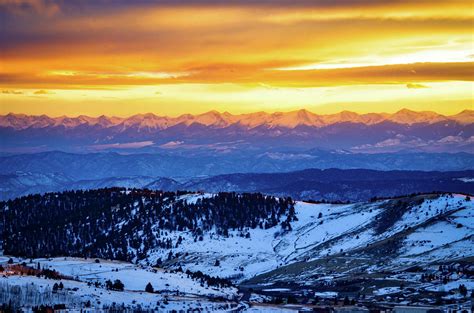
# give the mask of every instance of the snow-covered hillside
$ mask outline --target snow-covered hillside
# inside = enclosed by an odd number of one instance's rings
[[[218,287],[210,286],[197,279],[193,279],[185,273],[140,266],[123,262],[94,259],[87,259],[64,257],[58,258],[23,260],[19,258],[12,258],[13,264],[8,264],[9,257],[0,257],[0,263],[5,269],[0,277],[0,303],[9,303],[14,307],[26,309],[41,305],[65,305],[70,309],[90,308],[99,309],[119,309],[151,310],[161,312],[227,312],[236,310],[250,312],[293,312],[295,310],[259,304],[265,297],[253,296],[253,303],[252,307],[246,302],[239,302],[241,296],[235,287]],[[21,270],[38,268],[55,271],[62,276],[58,279],[45,278],[42,274],[35,275],[29,274]],[[113,281],[118,280],[125,286],[123,291],[105,289],[107,280]],[[145,291],[148,283],[153,287],[153,291]]]
[[[398,236],[405,236],[401,246],[392,255],[394,259],[390,266],[396,266],[474,256],[473,236],[474,232],[474,201],[466,201],[465,195],[424,195],[415,197],[345,205],[325,204],[316,204],[301,202],[295,203],[295,209],[298,220],[291,223],[292,231],[284,231],[279,227],[264,229],[252,229],[230,232],[229,237],[218,236],[213,230],[205,234],[202,242],[194,242],[192,234],[185,232],[175,232],[171,234],[176,238],[181,237],[185,239],[174,252],[184,256],[166,263],[171,266],[180,266],[240,281],[294,262],[315,260],[324,257],[350,253]],[[158,249],[149,252],[149,260],[152,264],[158,259],[167,259],[168,249]],[[387,216],[391,207],[398,216]],[[386,219],[389,225],[382,225]],[[216,259],[220,263],[216,267]]]
[[[88,249],[89,257],[114,256],[126,257],[120,249],[125,249],[129,259],[143,266],[158,265],[167,268],[181,267],[185,270],[197,271],[239,282],[296,262],[309,262],[327,257],[350,255],[376,255],[376,260],[388,253],[392,259],[382,265],[366,261],[364,265],[371,271],[439,260],[464,258],[474,256],[473,233],[474,202],[462,194],[427,194],[355,204],[322,204],[297,201],[276,216],[274,207],[280,200],[261,198],[243,197],[233,194],[192,193],[186,194],[161,194],[159,199],[147,192],[104,190],[96,195],[92,191],[84,195],[116,202],[88,211],[79,221],[70,220],[69,224],[82,223],[98,218],[86,214],[112,214],[110,220],[101,219],[97,223],[104,226],[95,231],[105,245],[99,245],[97,237],[88,243],[82,238],[87,235],[80,230],[88,225],[68,227],[65,235],[54,235],[69,241],[68,245],[60,250],[52,250],[46,238],[39,241],[38,245],[56,254],[71,251],[71,255],[79,255],[80,249],[68,248],[83,245]],[[71,194],[65,194],[60,198],[48,196],[44,201],[58,201],[57,218],[69,220],[72,213],[62,214],[63,201],[69,201]],[[26,232],[31,225],[24,229],[13,225],[10,229],[15,232],[6,244],[23,244],[24,240],[15,240],[17,232]],[[257,218],[253,216],[260,209],[256,203],[266,203],[273,212]],[[238,211],[244,209],[245,201],[254,201],[255,210],[246,209],[249,216],[241,216]],[[35,244],[18,251],[33,251]],[[163,210],[156,218],[150,214],[156,210]],[[223,221],[210,221],[210,213],[216,218]],[[224,215],[222,206],[231,206]],[[195,212],[187,212],[185,207],[192,207]],[[118,199],[108,200],[109,194]],[[123,248],[123,239],[128,246]],[[43,214],[42,209],[36,214]],[[28,240],[36,240],[35,236]]]
[[[136,266],[130,263],[115,261],[101,261],[97,263],[93,260],[87,260],[76,258],[54,258],[52,259],[34,259],[34,263],[39,263],[42,267],[54,269],[64,275],[87,282],[93,282],[98,281],[102,283],[109,279],[113,281],[117,279],[121,280],[125,286],[125,290],[141,292],[144,291],[147,284],[151,282],[155,291],[159,291],[165,293],[183,293],[187,295],[220,297],[230,299],[236,295],[237,290],[232,287],[218,288],[201,285],[198,280],[194,280],[184,273],[176,273],[161,269],[153,269]]]
[[[26,307],[44,304],[67,304],[72,308],[80,308],[86,306],[97,308],[116,306],[122,306],[165,311],[194,309],[199,308],[211,311],[224,311],[238,306],[230,301],[237,296],[237,291],[234,287],[224,288],[217,288],[204,285],[183,273],[174,273],[162,270],[152,269],[145,269],[129,263],[100,260],[100,261],[71,258],[56,258],[54,259],[35,259],[26,264],[34,268],[39,267],[56,271],[68,278],[57,280],[33,276],[18,275],[9,270],[0,279],[0,302],[7,303],[11,300]],[[120,280],[124,285],[124,291],[107,290],[103,287],[107,280]],[[155,292],[145,292],[145,288],[148,283],[152,284]],[[18,297],[14,295],[15,285],[23,290]],[[211,298],[223,298],[222,302],[210,302]],[[65,287],[58,289],[53,286],[60,283]]]
[[[424,194],[352,204],[311,203],[253,194],[218,193],[158,193],[151,191],[116,189],[104,189],[87,192],[56,194],[8,203],[4,208],[5,226],[12,231],[7,248],[18,241],[20,253],[62,253],[69,251],[78,257],[84,249],[89,255],[88,259],[63,257],[34,259],[32,264],[48,269],[53,269],[73,280],[67,284],[80,284],[74,296],[109,303],[107,299],[118,299],[112,290],[103,291],[96,299],[90,285],[97,282],[104,284],[106,280],[121,280],[126,288],[120,301],[134,304],[165,300],[163,295],[223,299],[224,305],[244,305],[253,299],[267,300],[279,295],[304,297],[336,297],[341,294],[379,301],[396,294],[399,299],[409,298],[414,301],[426,293],[438,292],[440,297],[463,299],[459,292],[461,284],[470,293],[474,287],[472,260],[474,256],[474,201],[464,194]],[[40,223],[41,231],[51,232],[49,237],[43,237],[32,225],[33,217],[44,218],[43,202],[49,204],[51,225]],[[115,261],[92,261],[101,254],[129,258],[134,264]],[[6,277],[0,283],[20,285],[29,280],[19,277]],[[149,281],[160,295],[143,293]],[[27,222],[14,220],[23,210],[30,210],[25,216]],[[38,278],[33,282],[39,286],[52,283]],[[65,235],[59,231],[55,224],[65,227]],[[23,241],[28,231],[36,234]],[[37,205],[37,209],[28,208],[25,203]],[[433,296],[428,296],[426,301],[433,304]],[[51,245],[61,238],[66,241]],[[406,294],[405,284],[412,290]]]

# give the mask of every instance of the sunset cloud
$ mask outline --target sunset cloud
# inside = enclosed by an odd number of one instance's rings
[[[48,0],[0,0],[0,9],[6,10],[10,13],[17,15],[24,15],[33,13],[42,15],[51,16],[57,14],[60,10],[59,4],[54,1]]]
[[[4,94],[18,95],[23,94],[23,92],[14,90],[2,90],[1,93]]]
[[[46,90],[38,90],[33,93],[36,95],[49,95],[54,94],[53,92]]]
[[[399,85],[405,93],[409,89],[423,89],[424,100],[435,99],[435,92],[430,88],[418,88],[427,83],[455,83],[468,89],[465,83],[473,81],[472,43],[472,2],[463,0],[443,1],[307,0],[262,0],[226,1],[208,0],[158,1],[106,1],[0,0],[0,17],[5,25],[0,32],[2,51],[2,66],[0,70],[0,88],[7,90],[70,90],[70,97],[79,97],[73,90],[81,90],[90,95],[92,90],[104,90],[96,100],[114,96],[109,92],[127,90],[136,97],[136,102],[146,96],[135,93],[137,89],[145,86],[182,85],[189,89],[206,84],[211,92],[223,84],[232,84],[236,87],[228,94],[239,99],[244,91],[253,95],[253,103],[266,103],[267,92],[281,92],[280,88],[317,88],[355,86],[369,86],[375,90],[380,84]],[[36,101],[75,101],[62,93],[54,92]],[[163,96],[157,97],[154,91],[155,101],[173,101]],[[189,90],[189,101],[194,103],[194,96]],[[319,98],[313,100],[315,105],[324,101]],[[303,105],[303,99],[298,98],[293,100]],[[13,103],[9,102],[6,109],[12,109]],[[261,88],[259,94],[254,93],[255,88]],[[367,93],[367,101],[374,101]]]
[[[408,89],[420,89],[429,88],[428,86],[421,84],[413,83],[409,83],[406,85]]]
[[[163,84],[179,84],[204,83],[208,84],[231,83],[263,86],[308,87],[379,84],[405,84],[409,88],[424,88],[418,82],[473,81],[474,62],[461,62],[459,63],[421,63],[327,69],[282,71],[268,68],[263,64],[229,64],[225,66],[213,66],[193,68],[181,73],[147,72],[114,73],[94,72],[53,72],[22,75],[7,75],[7,79],[0,78],[1,83],[30,88],[38,84],[52,88],[69,89],[67,88],[81,89],[85,86],[108,87],[114,88],[126,86],[141,86]],[[38,90],[34,94],[53,94],[45,90]]]

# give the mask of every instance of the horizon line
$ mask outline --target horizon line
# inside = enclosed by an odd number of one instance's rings
[[[70,115],[64,115],[54,116],[46,114],[34,114],[10,112],[6,114],[0,114],[0,117],[6,117],[10,115],[16,116],[21,115],[31,117],[46,117],[54,119],[59,118],[78,118],[82,117],[97,118],[103,117],[112,118],[119,118],[126,119],[141,115],[153,115],[157,117],[177,118],[182,117],[187,115],[196,116],[209,114],[213,114],[237,116],[251,115],[261,113],[269,115],[294,113],[297,112],[305,112],[319,116],[328,116],[346,113],[356,114],[360,116],[372,114],[387,115],[393,115],[405,111],[416,113],[434,113],[440,116],[449,117],[458,115],[467,112],[474,112],[474,109],[469,109],[467,108],[462,110],[457,113],[448,115],[429,110],[415,110],[404,108],[395,111],[391,113],[386,111],[378,112],[359,113],[354,111],[346,110],[342,110],[335,113],[330,113],[320,114],[304,108],[300,109],[296,109],[285,111],[276,111],[270,112],[261,110],[259,111],[254,111],[246,113],[232,113],[227,111],[221,112],[215,109],[214,109],[200,113],[185,113],[177,115],[160,115],[154,112],[145,112],[124,116],[102,114],[98,115],[79,114],[74,116]]]

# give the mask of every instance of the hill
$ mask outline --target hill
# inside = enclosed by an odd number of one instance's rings
[[[2,203],[3,237],[5,253],[29,258],[55,256],[99,257],[130,261],[142,265],[204,273],[233,281],[244,292],[257,293],[272,297],[294,296],[301,300],[311,293],[323,292],[356,298],[363,294],[365,300],[378,301],[389,293],[402,294],[410,301],[435,301],[438,297],[431,296],[423,300],[423,295],[434,292],[441,297],[447,296],[450,286],[462,283],[473,288],[472,272],[474,220],[474,205],[468,196],[457,194],[423,194],[356,204],[323,204],[294,201],[289,198],[276,198],[259,194],[220,193],[216,194],[159,192],[113,188],[84,192],[68,192],[26,197]]]
[[[228,191],[245,192],[260,192],[280,196],[287,195],[300,200],[309,199],[331,201],[366,201],[374,197],[393,197],[413,193],[428,193],[434,191],[474,193],[474,180],[468,179],[474,176],[474,171],[440,172],[408,171],[380,171],[361,169],[309,169],[300,171],[281,173],[249,173],[220,175],[207,178],[191,180],[181,185],[180,189],[189,190],[202,190],[210,192]],[[154,182],[146,187],[153,188]]]
[[[109,158],[103,156],[103,167],[91,166],[85,155],[81,161],[71,157],[70,162],[60,167],[62,172],[50,172],[47,165],[43,166],[34,158],[13,158],[4,163],[27,170],[36,170],[41,172],[25,172],[21,171],[0,175],[0,200],[12,199],[16,197],[30,194],[71,190],[82,190],[113,187],[140,188],[171,191],[183,190],[217,192],[258,192],[279,196],[290,196],[298,200],[355,201],[366,201],[374,197],[391,197],[414,193],[438,191],[443,192],[474,193],[474,170],[440,172],[434,171],[380,171],[364,169],[307,169],[299,171],[274,173],[236,173],[197,178],[180,177],[175,179],[171,178],[132,174],[149,172],[162,173],[158,167],[164,167],[166,163],[153,163],[152,160],[160,160],[150,156],[149,160],[127,156],[114,155]],[[45,162],[54,162],[55,154],[48,154],[50,158],[44,157]],[[125,175],[117,176],[107,176],[118,174],[123,165]],[[102,158],[97,156],[91,158],[90,162]],[[13,164],[14,159],[19,163]],[[89,175],[90,179],[83,179]],[[133,169],[135,163],[137,168]]]

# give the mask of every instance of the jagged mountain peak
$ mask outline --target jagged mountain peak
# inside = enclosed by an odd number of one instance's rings
[[[195,115],[185,114],[175,117],[162,116],[151,113],[136,114],[126,118],[111,117],[104,115],[97,117],[82,115],[75,117],[62,116],[54,118],[43,115],[39,116],[10,113],[6,115],[0,116],[0,126],[13,128],[19,130],[31,127],[38,128],[55,126],[76,127],[83,124],[100,126],[106,128],[117,126],[124,128],[131,127],[154,129],[164,129],[179,124],[190,125],[194,123],[216,127],[226,127],[233,124],[239,124],[251,128],[259,126],[293,128],[300,125],[315,127],[320,127],[343,122],[351,122],[369,125],[375,124],[385,121],[389,121],[401,124],[432,123],[449,120],[464,124],[474,123],[474,110],[465,110],[455,115],[447,116],[429,111],[415,111],[407,109],[400,110],[392,114],[384,113],[371,113],[361,114],[346,110],[333,114],[317,114],[304,109],[287,112],[268,113],[263,111],[243,114],[232,114],[228,112],[221,113],[215,110]]]
[[[405,108],[391,115],[388,119],[391,121],[403,124],[427,123],[432,123],[447,119],[447,117],[438,113],[430,111],[418,111],[420,112],[410,110]]]
[[[223,114],[222,114],[215,110],[212,110],[208,112],[193,116],[192,121],[201,124],[208,126],[225,126],[229,125],[228,117]]]
[[[451,116],[452,119],[462,124],[466,124],[471,123],[474,121],[474,110],[471,110],[467,109],[455,115]]]

